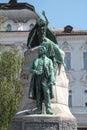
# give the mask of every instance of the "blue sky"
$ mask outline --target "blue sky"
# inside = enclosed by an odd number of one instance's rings
[[[47,18],[48,18],[49,22],[49,27],[54,28],[52,27],[57,28],[62,28],[68,25],[74,26],[73,27],[74,29],[85,30],[87,30],[87,0],[16,0],[19,2],[26,2],[34,6],[37,13],[43,18],[42,14],[42,10],[45,10]],[[7,3],[10,1],[8,0],[0,0],[0,3],[6,2]]]

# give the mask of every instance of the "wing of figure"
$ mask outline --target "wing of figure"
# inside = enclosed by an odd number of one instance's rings
[[[48,28],[47,27],[46,33],[46,37],[52,41],[56,44],[58,44],[55,36],[52,31]]]
[[[30,32],[28,36],[27,43],[27,48],[29,49],[35,47],[39,45],[40,41],[39,35],[37,35],[38,25],[36,24]]]

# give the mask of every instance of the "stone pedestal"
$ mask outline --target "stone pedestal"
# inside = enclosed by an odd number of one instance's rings
[[[37,56],[37,48],[32,49],[34,50],[29,51],[29,50],[25,52],[25,62],[21,77],[21,80],[23,88],[23,96],[22,103],[18,111],[14,117],[11,124],[11,130],[77,130],[77,125],[75,117],[71,114],[71,113],[68,106],[68,85],[69,81],[68,81],[63,65],[61,68],[61,72],[59,76],[57,73],[56,84],[55,86],[53,86],[54,97],[51,101],[51,104],[52,110],[54,114],[52,115],[47,115],[45,112],[45,107],[43,102],[42,110],[42,114],[40,115],[38,115],[34,114],[36,110],[36,101],[29,99],[28,98],[29,85],[31,76],[28,71],[29,67],[30,64],[32,59],[36,56]],[[64,54],[61,50],[62,55],[64,55]]]
[[[28,116],[22,116],[14,119],[12,123],[11,129],[14,130],[77,130],[76,127],[76,122],[73,118],[67,117],[66,117],[63,115],[55,115],[57,116],[51,115],[32,115]]]

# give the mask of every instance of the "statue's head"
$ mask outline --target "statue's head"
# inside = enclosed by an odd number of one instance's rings
[[[37,20],[37,24],[42,27],[43,26],[45,26],[45,21],[43,19],[39,18]]]
[[[40,56],[46,53],[46,48],[43,46],[39,46],[38,49],[38,55],[40,55]]]

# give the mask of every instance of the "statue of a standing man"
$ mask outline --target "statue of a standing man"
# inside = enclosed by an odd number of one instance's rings
[[[36,114],[41,114],[42,112],[42,102],[44,101],[46,108],[46,114],[53,114],[52,110],[51,109],[51,104],[50,99],[53,98],[52,86],[54,85],[54,75],[53,64],[51,60],[52,59],[50,59],[45,55],[46,53],[46,48],[43,46],[39,46],[38,49],[38,57],[35,59],[34,60],[30,68],[30,72],[33,74],[31,80],[29,92],[29,98],[34,99],[36,99],[36,103],[37,109]]]

